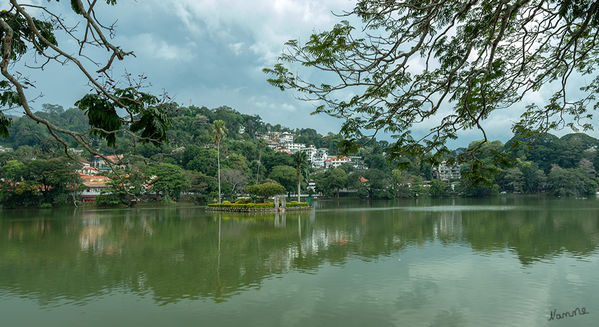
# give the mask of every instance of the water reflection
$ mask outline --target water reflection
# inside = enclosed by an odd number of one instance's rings
[[[315,211],[264,215],[246,215],[205,212],[199,208],[175,208],[116,210],[37,211],[5,211],[0,221],[0,292],[25,295],[44,303],[65,299],[84,302],[89,298],[116,290],[139,294],[150,294],[158,304],[165,304],[186,299],[209,298],[219,303],[246,290],[260,288],[265,279],[294,271],[314,274],[325,264],[343,267],[350,259],[367,262],[394,255],[407,249],[437,245],[441,248],[466,247],[481,255],[512,253],[524,268],[542,260],[546,262],[563,254],[584,260],[596,254],[599,243],[598,217],[595,202],[552,203],[541,200],[535,202],[486,204],[476,207],[477,203],[420,203],[421,207],[415,205],[368,203],[368,210],[360,210],[349,204],[341,202],[319,202]],[[437,285],[430,281],[415,281],[398,296],[398,305],[417,308],[439,293]],[[435,321],[451,321],[458,326],[463,316],[459,311],[446,310],[434,313]],[[439,206],[453,206],[450,210],[439,210]]]

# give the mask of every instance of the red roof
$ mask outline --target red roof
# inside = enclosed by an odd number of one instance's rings
[[[122,155],[113,155],[109,156],[106,156],[106,158],[114,163],[119,161],[123,159],[124,156]]]
[[[346,156],[336,156],[329,158],[324,161],[331,161],[336,159],[341,160],[350,159]]]
[[[115,163],[123,159],[124,157],[124,155],[120,154],[122,155],[110,155],[105,157],[105,158],[114,163]],[[101,158],[100,156],[96,155],[95,158]]]
[[[98,176],[86,175],[82,173],[79,173],[80,177],[83,179],[98,179],[109,180],[111,179],[105,176]]]

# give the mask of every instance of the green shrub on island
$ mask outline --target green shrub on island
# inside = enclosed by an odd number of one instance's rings
[[[274,203],[272,202],[268,203],[258,203],[254,204],[253,208],[274,208]]]
[[[291,201],[286,204],[287,207],[309,207],[309,204],[307,202],[303,202]]]
[[[228,208],[250,209],[253,208],[274,208],[274,203],[270,202],[271,203],[251,203],[253,202],[245,203],[232,203],[228,201],[223,201],[221,204],[215,203],[208,204],[209,207]]]
[[[221,204],[215,203],[208,204],[209,207],[218,208],[231,208],[248,209],[257,208],[255,209],[262,208],[274,208],[274,202],[262,203],[257,203],[241,201],[232,202],[228,201],[223,201]],[[309,207],[309,203],[305,202],[289,201],[291,202],[287,202],[287,207]]]

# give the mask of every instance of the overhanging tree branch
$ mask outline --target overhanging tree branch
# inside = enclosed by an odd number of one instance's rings
[[[313,34],[305,45],[293,40],[286,43],[287,47],[275,66],[264,70],[269,76],[268,82],[282,90],[293,90],[302,99],[318,103],[314,113],[323,113],[345,120],[341,132],[348,140],[355,140],[384,130],[398,139],[387,151],[394,156],[436,153],[429,158],[434,161],[447,152],[446,142],[457,137],[459,130],[477,129],[486,141],[485,122],[493,112],[521,104],[527,108],[513,127],[515,131],[526,129],[542,132],[566,126],[588,128],[589,108],[599,106],[592,92],[599,90],[599,77],[581,89],[587,93],[577,98],[570,91],[573,78],[582,75],[596,75],[599,55],[597,40],[599,32],[599,1],[588,0],[574,1],[525,0],[477,1],[393,1],[359,0],[353,10],[339,16],[363,22],[356,25],[343,20],[330,30]],[[543,103],[522,103],[526,95],[540,90],[543,85],[553,89],[553,95]],[[307,68],[324,72],[322,81],[306,80],[303,73]],[[429,127],[430,132],[419,138],[412,138],[413,127]],[[413,68],[415,62],[423,64]]]

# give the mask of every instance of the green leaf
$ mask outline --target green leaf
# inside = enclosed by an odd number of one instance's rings
[[[8,128],[12,123],[11,119],[7,118],[1,111],[0,113],[0,137],[7,138],[9,137],[9,133]]]
[[[89,119],[89,123],[92,128],[98,128],[89,133],[105,138],[109,146],[114,146],[116,139],[116,135],[122,124],[122,120],[118,115],[114,106],[112,103],[96,94],[88,94],[74,104],[80,109],[86,111]]]

